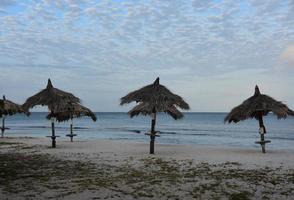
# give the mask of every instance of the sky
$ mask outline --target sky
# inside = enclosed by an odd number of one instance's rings
[[[83,104],[95,111],[111,112],[116,111],[127,111],[133,104],[126,106],[119,106],[119,99],[129,92],[151,83],[160,76],[160,82],[173,92],[183,97],[190,105],[192,112],[226,112],[252,95],[256,84],[260,87],[261,92],[270,95],[294,108],[294,0],[127,0],[0,0],[0,94],[5,94],[7,98],[21,104],[29,97],[46,87],[47,79],[51,78],[53,85],[58,88],[72,93],[81,98]]]

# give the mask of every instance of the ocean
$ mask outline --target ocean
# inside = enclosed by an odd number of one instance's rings
[[[184,113],[184,118],[180,120],[173,120],[170,116],[160,113],[157,118],[156,130],[160,132],[160,137],[156,137],[156,143],[181,144],[188,144],[207,145],[231,147],[258,148],[260,149],[260,145],[253,143],[260,139],[258,128],[258,121],[254,119],[241,122],[237,124],[224,124],[224,118],[227,113]],[[149,137],[145,135],[150,129],[151,119],[147,116],[142,116],[131,118],[125,113],[96,112],[97,120],[95,123],[89,117],[74,119],[74,131],[78,136],[74,139],[85,140],[101,139],[112,140],[121,140],[149,142]],[[48,113],[40,112],[34,112],[29,117],[19,114],[12,116],[6,117],[6,125],[9,129],[5,131],[5,136],[12,137],[22,136],[33,137],[44,137],[51,134],[51,122],[45,118]],[[290,117],[287,119],[278,120],[274,115],[269,115],[264,118],[264,122],[268,133],[264,136],[273,142],[267,145],[267,149],[289,149],[294,150],[294,118]],[[65,139],[69,131],[69,122],[64,122],[60,123],[56,123],[56,134]]]

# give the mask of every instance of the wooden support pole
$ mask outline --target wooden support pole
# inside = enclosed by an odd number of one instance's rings
[[[70,136],[71,134],[70,138],[70,141],[73,142],[73,119],[71,118],[70,131]]]
[[[1,135],[2,139],[4,137],[5,127],[5,116],[3,116],[2,121]],[[3,97],[3,101],[7,100],[6,99],[4,94]],[[5,101],[4,104],[5,106]]]
[[[262,148],[262,153],[266,153],[265,146],[265,140],[264,135],[266,132],[266,131],[263,121],[263,116],[261,111],[259,115],[259,119],[260,135],[261,139],[260,143]]]
[[[2,122],[1,135],[2,139],[4,137],[5,125],[5,118],[3,115]]]
[[[53,117],[51,122],[52,130],[52,137],[51,135],[52,143],[52,148],[56,148],[56,143],[55,128],[54,123],[54,119]]]
[[[152,119],[151,126],[150,143],[150,154],[154,154],[154,150],[155,136],[156,132],[155,132],[156,116],[156,112],[154,111],[151,115]]]

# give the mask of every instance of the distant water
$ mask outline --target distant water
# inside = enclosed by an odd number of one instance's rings
[[[174,120],[170,117],[164,114],[158,114],[156,130],[160,131],[161,137],[156,138],[156,143],[187,144],[220,145],[230,147],[248,147],[261,148],[253,142],[259,140],[258,125],[258,121],[254,119],[245,121],[237,124],[224,124],[224,118],[227,113],[185,113],[183,119],[179,120]],[[144,134],[150,130],[151,118],[142,116],[130,119],[126,113],[101,113],[96,113],[98,119],[95,123],[89,118],[86,117],[74,120],[75,133],[79,135],[75,138],[86,140],[101,139],[139,141],[149,142],[149,138]],[[46,113],[39,113],[35,112],[29,117],[22,115],[11,116],[6,119],[6,124],[10,129],[6,131],[6,136],[21,136],[44,137],[51,134],[50,121],[45,119]],[[277,120],[275,116],[270,115],[265,117],[264,121],[267,129],[266,139],[269,139],[273,142],[267,145],[267,149],[290,149],[294,150],[294,117],[284,120]],[[56,134],[64,138],[69,132],[69,122],[56,123]]]

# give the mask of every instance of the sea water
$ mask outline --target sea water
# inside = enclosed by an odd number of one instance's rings
[[[156,143],[181,144],[213,145],[230,147],[259,148],[261,147],[253,142],[260,140],[260,136],[258,132],[258,121],[254,119],[225,125],[224,120],[226,113],[184,113],[184,119],[176,120],[163,113],[157,115],[156,128],[161,136],[156,138]],[[78,119],[74,119],[74,133],[78,135],[75,139],[84,140],[102,139],[111,140],[123,140],[149,142],[149,137],[144,134],[150,132],[151,118],[147,116],[140,116],[131,118],[125,113],[108,113],[96,112],[97,121],[93,122],[89,117],[83,117]],[[44,137],[51,134],[51,121],[46,119],[47,113],[41,112],[34,112],[28,117],[20,114],[12,116],[6,117],[6,125],[9,129],[5,131],[5,136],[14,137],[22,136],[29,137]],[[275,116],[271,114],[263,118],[267,131],[265,139],[273,141],[267,145],[267,149],[289,149],[294,150],[294,116],[287,119],[278,120]],[[56,123],[56,135],[65,138],[69,132],[70,122]]]

